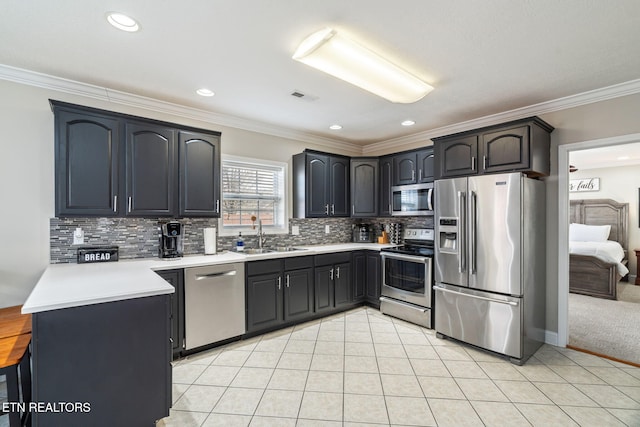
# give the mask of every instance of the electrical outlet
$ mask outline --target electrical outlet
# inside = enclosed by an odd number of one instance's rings
[[[73,244],[76,245],[80,245],[84,244],[84,234],[83,230],[79,227],[77,228],[76,228],[73,234]]]
[[[300,234],[300,230],[298,225],[293,225],[291,228],[291,234],[294,235],[298,235]]]
[[[325,225],[325,233],[328,234],[330,233],[330,227],[329,225]]]

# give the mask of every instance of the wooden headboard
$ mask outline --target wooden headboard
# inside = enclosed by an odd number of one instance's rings
[[[585,199],[583,200],[570,200],[570,222],[591,225],[611,225],[609,240],[618,241],[626,252],[628,248],[628,203],[620,203],[610,199]]]

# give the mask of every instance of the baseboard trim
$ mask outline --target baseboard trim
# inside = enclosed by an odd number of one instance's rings
[[[599,353],[584,349],[570,345],[567,345],[566,348],[596,356],[617,362],[625,364],[636,367],[640,367],[640,364],[620,359],[614,357]]]
[[[545,332],[545,343],[551,345],[558,346],[558,334],[559,333],[547,330]]]

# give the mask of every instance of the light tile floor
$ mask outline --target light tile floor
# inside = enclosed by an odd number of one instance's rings
[[[170,416],[157,423],[160,427],[265,426],[524,426],[640,426],[640,369],[571,350],[545,345],[521,368],[501,358],[449,340],[437,339],[433,331],[385,316],[370,307],[358,309],[281,330],[194,355],[175,362],[173,370],[173,406]]]

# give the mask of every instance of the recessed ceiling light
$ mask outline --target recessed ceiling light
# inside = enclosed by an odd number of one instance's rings
[[[214,92],[206,88],[201,88],[196,91],[197,94],[201,96],[208,97],[214,96],[215,94]]]
[[[342,129],[342,126],[337,124],[336,124],[329,126],[329,129],[334,130],[338,130]]]
[[[124,14],[117,12],[109,12],[107,15],[107,21],[113,26],[118,29],[129,32],[134,32],[139,31],[140,27],[136,20]]]
[[[401,123],[402,126],[413,126],[415,123],[415,121],[411,120],[406,120]]]

